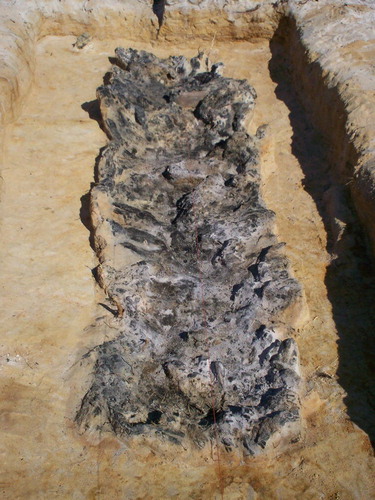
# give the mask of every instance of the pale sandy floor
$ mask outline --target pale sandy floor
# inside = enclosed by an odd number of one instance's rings
[[[95,99],[95,90],[110,65],[108,60],[117,45],[127,46],[126,40],[94,41],[81,52],[72,48],[73,37],[48,37],[37,44],[38,57],[34,85],[19,119],[6,129],[1,213],[1,311],[0,372],[2,397],[0,412],[2,437],[0,491],[1,498],[50,499],[55,498],[90,499],[219,498],[217,466],[206,457],[192,456],[174,448],[175,460],[170,462],[171,450],[154,451],[145,446],[130,449],[107,434],[99,445],[76,433],[73,418],[89,379],[88,368],[77,370],[80,358],[88,349],[111,336],[111,317],[97,302],[104,300],[89,271],[97,264],[88,240],[89,234],[80,219],[81,197],[87,192],[93,179],[94,162],[99,150],[107,142],[103,132],[81,107],[83,103]],[[266,42],[257,44],[243,43],[211,46],[211,58],[225,61],[227,76],[248,79],[257,90],[259,98],[251,130],[264,123],[270,124],[263,155],[264,195],[267,205],[276,212],[280,239],[287,242],[286,250],[295,274],[305,287],[310,316],[305,326],[295,333],[301,353],[301,363],[306,379],[311,379],[304,405],[305,427],[301,440],[286,455],[255,460],[245,464],[223,463],[226,499],[250,499],[248,485],[252,485],[262,499],[320,498],[361,499],[372,498],[369,446],[365,435],[347,419],[342,401],[343,391],[333,378],[315,379],[314,372],[321,370],[334,377],[337,367],[337,337],[324,283],[325,267],[329,259],[325,252],[325,230],[313,200],[301,186],[302,171],[290,148],[292,132],[285,105],[276,99],[267,68],[270,53]],[[163,47],[132,43],[132,47],[150,49],[161,55],[182,53],[192,55],[205,45],[198,41],[188,46]],[[97,316],[102,317],[97,328],[89,328]]]

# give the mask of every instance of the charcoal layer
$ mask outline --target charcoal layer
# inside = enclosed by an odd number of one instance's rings
[[[83,399],[77,418],[82,428],[93,427],[104,418],[117,435],[146,435],[182,444],[190,442],[203,447],[215,434],[228,449],[239,448],[246,453],[255,454],[265,448],[270,438],[297,430],[299,420],[298,391],[299,387],[298,354],[295,342],[278,334],[278,320],[301,299],[300,286],[289,274],[287,261],[273,232],[273,213],[265,207],[259,193],[259,139],[248,134],[243,125],[254,107],[256,92],[247,82],[222,77],[220,63],[208,68],[205,56],[200,53],[196,58],[172,57],[164,60],[142,51],[116,49],[117,60],[108,83],[97,90],[104,123],[111,140],[100,161],[97,184],[90,195],[96,247],[100,263],[98,270],[99,281],[118,309],[118,337],[97,347],[92,385]]]

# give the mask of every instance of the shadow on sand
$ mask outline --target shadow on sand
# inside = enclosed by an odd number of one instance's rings
[[[304,188],[314,200],[327,232],[327,250],[333,258],[326,271],[325,283],[332,308],[334,320],[338,334],[338,343],[339,365],[337,373],[338,381],[346,392],[345,402],[350,419],[368,434],[373,445],[375,441],[375,387],[374,383],[375,363],[374,349],[375,327],[375,287],[374,272],[366,245],[365,237],[352,207],[348,188],[339,184],[330,167],[329,160],[330,146],[313,127],[306,111],[299,100],[291,82],[292,63],[287,56],[287,40],[285,36],[285,26],[281,26],[272,39],[270,45],[272,56],[269,67],[272,80],[277,84],[276,92],[277,98],[285,103],[289,110],[290,122],[293,130],[292,151],[302,167],[304,175]],[[335,215],[342,216],[345,222],[340,231]]]

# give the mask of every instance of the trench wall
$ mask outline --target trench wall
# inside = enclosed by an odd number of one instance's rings
[[[284,48],[281,58],[294,89],[307,113],[312,124],[322,135],[328,147],[328,161],[333,182],[344,187],[350,195],[354,207],[365,230],[372,255],[375,256],[375,225],[374,221],[375,207],[375,164],[373,152],[373,135],[367,115],[374,115],[374,102],[366,92],[362,92],[357,83],[345,79],[345,66],[341,72],[339,64],[336,72],[326,68],[317,53],[310,47],[297,23],[297,19],[290,13],[281,19],[279,26],[274,35],[273,40]]]

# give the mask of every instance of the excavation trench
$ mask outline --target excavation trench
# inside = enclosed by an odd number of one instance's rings
[[[93,177],[93,161],[107,140],[95,120],[95,109],[83,105],[95,100],[95,90],[110,67],[108,60],[116,46],[142,48],[162,57],[181,54],[191,57],[200,49],[208,50],[213,61],[224,61],[226,76],[247,79],[259,94],[249,132],[254,133],[260,125],[268,124],[262,148],[262,191],[267,207],[276,212],[277,230],[297,279],[304,287],[309,313],[295,330],[306,385],[302,400],[304,429],[298,441],[275,460],[270,451],[270,460],[243,465],[229,459],[223,464],[225,489],[229,499],[239,492],[248,496],[250,485],[264,498],[288,498],[309,490],[312,498],[322,491],[328,496],[341,492],[345,498],[352,498],[359,480],[362,498],[371,496],[369,450],[365,436],[351,421],[373,437],[370,421],[370,353],[374,320],[370,305],[375,297],[364,237],[352,207],[351,193],[360,212],[360,204],[346,186],[358,158],[345,132],[345,111],[334,89],[327,89],[317,67],[307,61],[294,23],[286,20],[266,34],[273,39],[230,40],[206,39],[148,42],[112,38],[94,39],[82,51],[73,50],[74,36],[46,36],[37,43],[33,83],[16,120],[5,129],[2,207],[3,260],[2,286],[4,301],[0,319],[9,329],[2,346],[5,408],[6,473],[8,478],[24,477],[13,484],[10,497],[37,497],[41,489],[67,496],[78,489],[82,498],[93,498],[104,493],[109,498],[124,495],[148,495],[152,484],[154,498],[166,498],[176,493],[181,498],[209,498],[219,491],[216,465],[210,457],[192,456],[167,448],[152,452],[146,446],[128,450],[103,427],[98,439],[78,435],[73,421],[80,399],[89,383],[91,365],[80,360],[88,350],[112,337],[114,316],[97,303],[113,308],[92,278],[90,271],[97,263],[89,243],[86,196],[81,207],[80,198],[89,190]],[[354,465],[347,449],[357,456]],[[72,477],[66,478],[66,469],[72,470]],[[314,95],[323,100],[316,104]],[[289,478],[280,484],[280,477]]]

